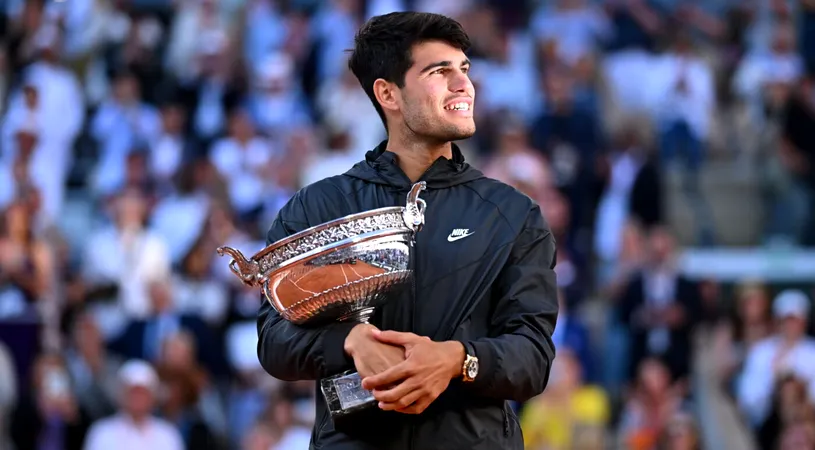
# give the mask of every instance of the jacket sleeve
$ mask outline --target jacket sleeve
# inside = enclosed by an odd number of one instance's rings
[[[523,229],[513,244],[509,259],[495,282],[494,307],[490,337],[466,341],[465,345],[471,348],[479,362],[479,371],[473,383],[462,383],[465,389],[477,395],[523,402],[543,392],[548,382],[551,364],[556,353],[552,339],[558,312],[556,277],[554,270],[556,255],[555,241],[548,227],[543,220],[539,207],[535,206],[528,215]]]
[[[258,332],[258,355],[260,363],[269,374],[284,381],[317,380],[353,368],[353,360],[345,354],[344,347],[345,338],[356,323],[334,323],[318,327],[312,327],[296,325],[282,318],[263,296],[257,322]],[[300,194],[293,197],[281,210],[267,234],[267,245],[309,227]]]

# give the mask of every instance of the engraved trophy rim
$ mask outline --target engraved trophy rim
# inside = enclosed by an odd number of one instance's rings
[[[228,254],[234,259],[229,263],[230,270],[245,284],[251,286],[262,286],[275,273],[297,263],[332,251],[340,247],[397,234],[414,234],[420,231],[424,224],[424,217],[426,202],[418,197],[419,193],[426,189],[427,184],[424,180],[412,184],[407,197],[407,204],[403,206],[390,206],[349,214],[302,230],[272,243],[247,258],[239,250],[226,246],[217,247],[217,253],[221,256]],[[370,217],[380,216],[384,217],[393,214],[401,216],[402,224],[344,238],[277,262],[268,267],[261,267],[260,262],[266,257],[284,248],[288,245],[323,231]]]

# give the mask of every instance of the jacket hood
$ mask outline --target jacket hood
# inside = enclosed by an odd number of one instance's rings
[[[409,188],[412,182],[398,165],[396,154],[386,150],[388,140],[384,140],[374,149],[368,152],[365,159],[352,167],[346,175],[373,183],[402,188]],[[456,144],[452,144],[453,159],[439,157],[425,172],[419,181],[426,181],[428,189],[442,189],[472,181],[484,177],[483,173],[466,163],[463,155]]]

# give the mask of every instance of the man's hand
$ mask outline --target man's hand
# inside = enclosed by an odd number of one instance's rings
[[[368,324],[359,324],[353,328],[346,338],[344,345],[345,352],[353,358],[357,371],[362,378],[369,377],[381,373],[405,360],[405,348],[381,342],[375,338],[374,332],[379,331],[375,326]]]
[[[460,374],[466,352],[462,344],[454,341],[442,342],[435,342],[426,337],[422,337],[415,334],[390,331],[379,331],[374,334],[380,342],[402,346],[406,357],[405,361],[377,375],[363,378],[363,387],[372,391],[382,410],[392,410],[409,414],[418,414],[424,411],[447,387],[452,379]]]

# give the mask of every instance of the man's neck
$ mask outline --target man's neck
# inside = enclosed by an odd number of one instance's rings
[[[402,170],[413,183],[417,182],[429,167],[440,157],[444,157],[448,159],[453,159],[451,142],[437,143],[431,143],[415,139],[405,139],[398,136],[390,135],[388,141],[387,150],[397,155],[398,164]]]

